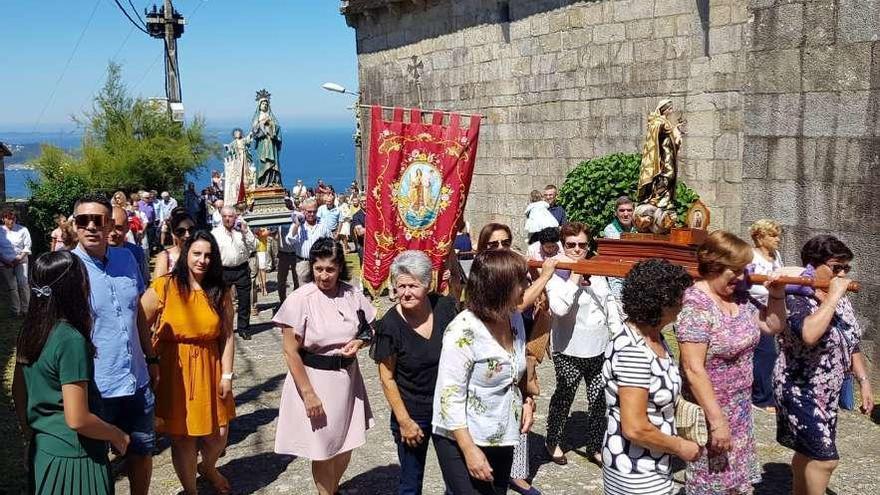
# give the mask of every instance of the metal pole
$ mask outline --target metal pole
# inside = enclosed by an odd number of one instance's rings
[[[166,51],[165,55],[166,71],[166,92],[169,102],[174,103],[181,103],[181,92],[177,62],[177,48],[175,27],[176,21],[173,14],[174,12],[171,0],[164,0],[165,43]]]

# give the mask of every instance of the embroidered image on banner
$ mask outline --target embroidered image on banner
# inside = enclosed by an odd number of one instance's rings
[[[447,125],[443,124],[443,112],[433,112],[431,122],[423,124],[421,109],[410,109],[409,122],[404,122],[404,109],[394,108],[391,121],[384,120],[381,107],[373,106],[371,110],[371,128],[368,173],[363,276],[366,288],[377,294],[387,281],[391,263],[396,255],[407,249],[423,250],[430,258],[436,273],[441,269],[452,247],[456,221],[464,210],[473,172],[481,116],[471,116],[467,129],[461,127],[461,114],[450,114]]]

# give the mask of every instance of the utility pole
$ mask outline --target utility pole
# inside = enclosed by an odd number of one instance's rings
[[[164,5],[158,9],[154,4],[151,11],[146,13],[146,22],[149,34],[156,39],[164,39],[166,87],[166,95],[172,115],[175,120],[183,120],[183,110],[181,92],[180,75],[178,61],[177,40],[184,33],[185,20],[181,14],[174,10],[171,0],[164,0]]]

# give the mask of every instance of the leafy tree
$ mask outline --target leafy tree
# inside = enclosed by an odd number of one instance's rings
[[[42,146],[40,155],[31,162],[41,178],[28,183],[32,198],[29,209],[38,239],[45,239],[54,226],[53,217],[56,213],[70,214],[75,200],[87,191],[109,194],[120,189],[127,193],[143,189],[167,190],[173,192],[182,192],[186,175],[199,169],[207,159],[219,153],[219,145],[206,138],[204,118],[197,117],[189,124],[174,122],[162,104],[130,96],[122,80],[121,65],[111,62],[108,67],[106,83],[93,100],[92,110],[74,119],[83,129],[82,148],[74,155],[51,146]]]
[[[635,200],[641,162],[641,154],[615,153],[583,162],[570,171],[560,189],[558,202],[566,209],[566,215],[569,220],[583,222],[590,226],[592,237],[598,237],[606,225],[612,221],[615,211],[615,201],[621,196],[627,195]],[[679,225],[683,225],[686,211],[700,197],[680,180],[677,183],[675,208],[678,215]]]

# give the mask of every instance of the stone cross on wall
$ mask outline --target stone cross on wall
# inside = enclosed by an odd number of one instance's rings
[[[421,90],[421,72],[424,67],[423,62],[419,60],[417,56],[413,55],[411,59],[411,63],[407,66],[407,71],[414,82],[417,90],[418,104],[419,108],[423,106]]]

